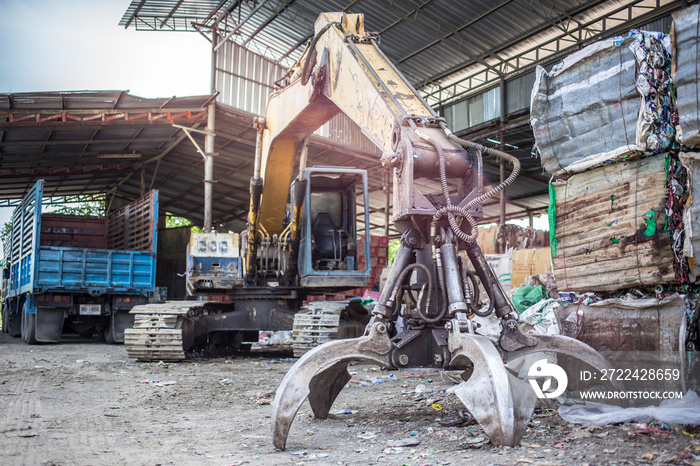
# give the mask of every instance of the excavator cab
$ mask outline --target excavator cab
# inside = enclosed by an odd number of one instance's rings
[[[322,288],[332,287],[364,286],[371,275],[369,262],[360,265],[359,256],[369,257],[369,245],[363,243],[359,246],[368,250],[358,251],[358,234],[369,235],[367,184],[367,175],[365,170],[350,168],[326,167],[312,167],[305,170],[306,189],[305,194],[299,261],[299,276],[302,286]],[[292,186],[292,206],[295,190]],[[358,216],[358,206],[361,211]]]

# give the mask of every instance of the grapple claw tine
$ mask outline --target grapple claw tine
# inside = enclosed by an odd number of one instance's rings
[[[533,353],[546,351],[563,354],[573,357],[589,365],[600,373],[603,370],[614,369],[610,362],[597,351],[585,343],[570,337],[559,335],[528,335],[528,337],[533,338],[538,341],[535,346],[526,347],[513,351],[507,353],[508,359],[511,360]],[[624,391],[625,389],[623,382],[613,379],[606,382],[613,388],[619,391]]]
[[[272,420],[273,424],[273,445],[280,450],[285,450],[289,430],[298,410],[308,396],[315,417],[326,418],[334,400],[350,378],[346,368],[351,360],[365,359],[386,367],[390,366],[388,355],[391,349],[391,343],[384,323],[378,322],[371,325],[368,335],[358,338],[328,342],[313,349],[300,358],[287,373],[278,387],[273,404]]]
[[[488,338],[478,335],[456,331],[452,330],[449,335],[448,344],[454,360],[459,357],[467,357],[473,364],[474,369],[469,379],[457,386],[455,392],[460,400],[471,413],[487,434],[492,444],[514,446],[520,442],[534,409],[536,396],[531,387],[510,374],[505,367],[499,353],[494,345]]]

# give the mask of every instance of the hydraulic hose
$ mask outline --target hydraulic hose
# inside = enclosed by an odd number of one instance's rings
[[[469,202],[465,208],[468,210],[494,196],[502,191],[516,179],[519,174],[521,167],[520,161],[516,157],[501,151],[483,146],[471,141],[464,140],[456,136],[449,130],[444,122],[440,122],[441,127],[450,140],[463,147],[479,151],[495,156],[512,164],[513,169],[510,175],[501,183],[487,192]]]
[[[415,263],[406,267],[400,275],[396,283],[397,283],[392,294],[392,301],[397,304],[398,304],[399,293],[402,285],[407,276],[415,269],[418,268],[424,272],[428,278],[428,296],[424,299],[419,299],[416,307],[422,321],[426,323],[432,324],[440,322],[444,317],[448,308],[445,305],[436,316],[432,317],[427,315],[427,309],[431,302],[433,286],[432,276],[428,267],[423,264]]]
[[[315,49],[317,43],[321,36],[329,29],[334,25],[341,26],[340,22],[334,21],[335,22],[330,22],[323,26],[319,31],[314,37],[309,47],[309,54],[305,61],[302,69],[301,78],[301,84],[305,86],[307,84],[310,77],[313,66],[315,66],[317,53]]]
[[[438,154],[441,188],[444,200],[446,205],[438,209],[433,218],[431,225],[431,236],[435,236],[437,223],[443,215],[448,214],[448,221],[453,232],[459,239],[467,243],[471,243],[475,242],[478,233],[475,219],[469,213],[469,208],[461,208],[452,204],[449,195],[443,149],[437,141],[416,131],[421,138],[432,145]],[[461,230],[454,217],[451,213],[457,213],[468,221],[470,228],[470,235]]]

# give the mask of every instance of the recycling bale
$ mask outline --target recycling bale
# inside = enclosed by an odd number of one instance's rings
[[[654,154],[666,151],[676,134],[671,120],[676,108],[672,96],[670,75],[672,50],[670,38],[662,33],[633,30],[625,37],[616,37],[594,43],[568,56],[548,71],[538,65],[531,97],[531,124],[537,149],[543,168],[550,173],[557,175],[578,173],[608,163],[646,154]]]
[[[667,164],[669,160],[666,153],[622,163],[617,163],[574,175],[567,179],[553,182],[551,208],[554,212],[555,241],[552,247],[553,270],[559,291],[613,291],[628,288],[675,282],[674,257],[669,236],[665,230],[667,189]]]
[[[671,36],[673,45],[673,61],[672,74],[677,93],[678,125],[678,139],[685,147],[700,146],[700,102],[698,98],[700,94],[700,33],[700,5],[696,4],[674,13]]]

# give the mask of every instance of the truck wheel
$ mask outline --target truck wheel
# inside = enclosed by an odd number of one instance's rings
[[[109,303],[105,303],[105,307],[109,314],[108,321],[106,326],[103,331],[104,340],[108,344],[113,344],[117,343],[114,333],[114,321],[115,317],[112,311],[112,307]],[[114,311],[115,313],[119,311]]]
[[[1,319],[2,317],[2,333],[8,333],[9,331],[9,318],[8,314],[7,307],[6,305],[3,305]]]
[[[10,336],[16,338],[21,336],[21,315],[12,311],[9,305],[5,306],[7,320],[8,332]]]
[[[113,344],[117,343],[114,337],[113,328],[113,326],[110,318],[110,322],[104,329],[104,338],[106,343],[109,344]]]
[[[22,317],[21,328],[22,338],[24,342],[30,345],[34,345],[38,343],[36,339],[36,314],[29,314],[27,311],[27,301],[25,300],[22,306]]]

